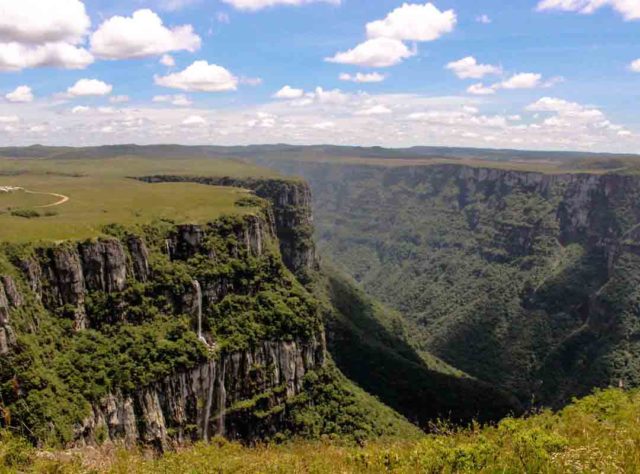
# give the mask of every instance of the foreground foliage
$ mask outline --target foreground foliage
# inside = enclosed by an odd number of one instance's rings
[[[597,473],[639,472],[640,463],[640,393],[610,389],[579,400],[558,413],[544,412],[522,419],[507,418],[492,428],[475,426],[464,430],[454,430],[445,426],[434,426],[435,433],[417,440],[403,441],[383,440],[364,446],[334,444],[328,440],[324,442],[292,442],[282,445],[261,446],[249,448],[219,438],[209,445],[200,444],[154,458],[145,453],[110,447],[64,452],[38,452],[5,431],[0,438],[0,470],[5,471],[74,473],[79,472],[114,473],[217,473],[221,472],[264,473],[384,472],[411,473],[417,472],[438,473],[470,472]]]

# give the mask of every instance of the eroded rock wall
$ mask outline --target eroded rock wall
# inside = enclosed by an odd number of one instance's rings
[[[306,342],[265,342],[249,350],[230,354],[206,362],[192,370],[174,375],[129,395],[118,392],[109,395],[93,407],[92,413],[77,430],[80,444],[93,444],[107,440],[122,440],[130,444],[142,442],[163,449],[177,443],[207,439],[217,435],[246,440],[258,439],[281,429],[282,412],[262,420],[251,416],[249,408],[255,408],[251,402],[260,403],[260,409],[266,411],[279,406],[302,392],[304,375],[309,371],[324,365],[324,346],[323,341],[314,339]]]

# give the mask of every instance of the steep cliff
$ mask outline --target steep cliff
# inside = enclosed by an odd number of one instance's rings
[[[317,267],[317,259],[313,237],[313,219],[311,197],[311,192],[307,183],[301,181],[278,179],[246,179],[223,177],[209,177],[159,175],[139,178],[144,181],[152,183],[163,182],[192,182],[215,186],[229,186],[253,190],[256,195],[270,202],[273,210],[275,222],[275,231],[277,235],[283,260],[286,266],[303,282],[309,282],[309,272]]]
[[[551,174],[454,165],[389,167],[256,159],[258,163],[307,178],[313,188],[319,250],[362,283],[367,291],[404,314],[414,348],[431,352],[463,371],[518,394],[524,403],[534,398],[557,406],[600,385],[640,385],[640,347],[637,342],[637,281],[640,271],[637,250],[640,180],[636,175]]]
[[[324,336],[317,303],[282,263],[272,210],[266,202],[258,200],[256,213],[223,218],[201,225],[181,225],[165,222],[130,228],[107,226],[104,237],[88,241],[50,244],[3,245],[6,274],[0,277],[0,372],[4,419],[38,441],[93,442],[122,438],[129,442],[142,442],[164,448],[176,442],[208,438],[217,432],[247,440],[274,435],[287,426],[287,404],[301,394],[306,374],[324,368]]]
[[[164,450],[176,443],[199,440],[208,440],[216,435],[245,440],[265,439],[277,433],[286,423],[286,402],[303,393],[303,380],[308,371],[317,370],[324,365],[324,348],[321,340],[312,339],[303,343],[289,342],[263,342],[248,350],[225,354],[201,364],[192,369],[171,375],[142,389],[126,395],[119,391],[111,393],[93,405],[91,413],[77,429],[76,438],[83,443],[91,444],[120,439],[131,445],[141,442]]]
[[[317,267],[312,234],[309,188],[301,182],[284,180],[223,182],[219,185],[245,185],[256,193],[238,194],[237,213],[198,224],[181,224],[165,219],[133,225],[112,224],[102,228],[99,238],[58,242],[3,243],[0,248],[0,421],[40,444],[85,445],[121,440],[129,444],[140,443],[162,449],[220,434],[247,442],[298,436],[338,436],[356,440],[391,434],[414,436],[418,430],[404,418],[363,392],[338,372],[327,357],[321,303],[311,292],[310,275]]]

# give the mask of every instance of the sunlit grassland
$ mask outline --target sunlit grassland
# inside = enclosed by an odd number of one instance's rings
[[[30,194],[22,190],[8,193],[0,192],[0,212],[7,211],[14,209],[31,208],[45,206],[57,201],[58,199],[50,195]],[[5,182],[1,178],[0,182]]]
[[[153,174],[176,175],[223,176],[231,176],[240,178],[251,177],[273,177],[276,172],[237,160],[218,158],[153,158],[134,156],[115,156],[117,157],[82,159],[22,159],[0,158],[0,180],[2,175],[11,173],[18,174],[22,173],[50,175],[54,174],[87,175],[107,177],[123,177],[140,176]]]
[[[67,196],[70,201],[54,207],[40,208],[58,201],[57,197],[19,191],[0,194],[0,241],[19,242],[37,240],[85,239],[99,235],[103,227],[108,224],[139,225],[162,219],[183,223],[199,223],[209,221],[222,215],[252,212],[256,209],[235,206],[236,202],[248,192],[244,190],[187,183],[148,184],[131,178],[148,175],[177,175],[246,177],[269,176],[271,172],[230,160],[203,159],[199,160],[161,160],[121,157],[111,159],[89,160],[34,160],[0,159],[0,186],[14,186],[41,193],[54,193]],[[39,216],[28,218],[11,214],[17,210],[34,210]]]

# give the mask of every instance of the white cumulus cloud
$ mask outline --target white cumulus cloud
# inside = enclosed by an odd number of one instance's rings
[[[209,64],[206,60],[195,61],[195,62],[182,71],[164,76],[154,76],[155,84],[165,87],[178,89],[188,91],[211,92],[218,92],[236,90],[238,83],[238,78],[225,68],[214,64]]]
[[[359,73],[352,75],[353,74],[344,73],[340,74],[339,79],[343,81],[359,83],[375,83],[384,81],[386,78],[386,76],[382,74],[375,72],[370,73]]]
[[[86,12],[85,5],[79,0],[0,0],[0,41],[34,44],[61,42],[76,44],[80,42],[90,27],[91,22]]]
[[[637,72],[640,73],[640,59],[637,59],[630,64],[630,68],[633,72]]]
[[[93,34],[91,38],[91,51],[97,56],[104,59],[114,59],[137,58],[158,55],[169,52],[185,50],[191,52],[198,50],[201,45],[201,39],[194,31],[192,25],[184,25],[171,28],[164,26],[162,19],[154,12],[148,9],[144,9],[134,12],[132,17],[115,16],[105,21]]]
[[[306,95],[310,98],[315,99],[316,102],[320,104],[339,105],[347,103],[349,100],[349,95],[345,93],[338,89],[329,90],[325,90],[321,87],[316,87],[315,91]]]
[[[0,71],[18,71],[29,68],[42,67],[55,67],[71,69],[83,69],[94,61],[92,55],[80,45],[88,32],[91,22],[83,3],[78,0],[59,0],[53,1],[31,0],[18,1],[14,0],[0,0]]]
[[[304,95],[304,91],[301,89],[293,88],[289,85],[285,85],[285,86],[275,93],[272,97],[279,99],[287,99],[287,100],[300,98]]]
[[[336,124],[332,121],[322,121],[324,122],[319,122],[311,126],[315,129],[320,130],[329,130],[335,128]]]
[[[478,83],[472,85],[467,88],[467,92],[474,95],[492,95],[496,93],[496,89],[490,86],[486,86],[482,83]]]
[[[539,87],[543,85],[542,80],[542,75],[535,73],[520,73],[512,76],[508,79],[494,86],[495,87],[505,89],[530,89]]]
[[[315,3],[327,3],[340,6],[341,0],[221,0],[225,3],[230,5],[239,10],[256,11],[266,8],[280,5],[297,6]]]
[[[604,118],[604,115],[601,111],[594,107],[589,107],[578,103],[572,102],[562,99],[550,97],[544,97],[526,107],[526,111],[539,112],[554,112],[561,116],[585,119],[590,120],[599,120]]]
[[[6,100],[13,103],[26,103],[34,101],[34,96],[32,90],[29,86],[23,85],[18,87],[13,91],[5,95]]]
[[[468,93],[476,95],[490,95],[494,94],[499,90],[511,90],[526,89],[547,88],[551,87],[560,82],[564,81],[564,77],[556,77],[546,80],[544,80],[542,75],[537,73],[517,73],[500,82],[486,86],[482,83],[474,84],[467,89]]]
[[[396,39],[380,37],[368,40],[347,51],[337,53],[332,57],[324,59],[327,61],[342,64],[348,64],[369,67],[389,67],[397,64],[408,58],[413,56],[417,53],[411,50],[401,41]]]
[[[625,20],[640,20],[640,3],[636,0],[541,0],[537,6],[538,11],[553,10],[577,12],[583,14],[591,14],[600,9],[607,6],[613,9],[622,15]]]
[[[454,72],[460,79],[481,79],[487,75],[496,75],[502,73],[502,67],[485,64],[479,64],[473,56],[468,56],[457,61],[451,62],[447,64],[446,68]]]
[[[75,97],[86,96],[102,96],[110,94],[113,90],[113,86],[102,81],[94,79],[81,79],[72,86],[67,89],[67,93],[71,96]]]
[[[25,44],[16,42],[4,43],[0,43],[0,71],[19,71],[27,68],[46,67],[55,67],[69,69],[83,69],[94,62],[93,56],[85,49],[65,42],[47,43],[37,45]]]
[[[457,20],[454,10],[440,11],[433,3],[417,4],[405,3],[391,12],[383,19],[366,24],[368,38],[393,38],[398,40],[419,41],[432,41],[454,30]]]

